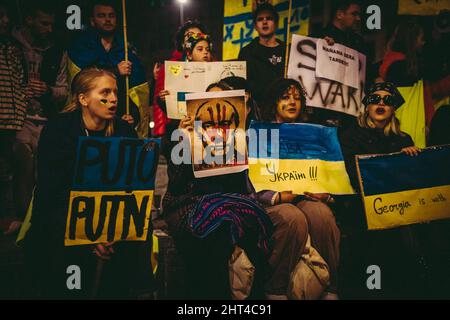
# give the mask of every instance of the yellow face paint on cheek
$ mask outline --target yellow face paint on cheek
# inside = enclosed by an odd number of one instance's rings
[[[100,100],[101,104],[106,105],[108,103],[107,99],[102,99]]]

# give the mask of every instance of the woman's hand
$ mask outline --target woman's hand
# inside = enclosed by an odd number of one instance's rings
[[[328,36],[324,37],[324,39],[327,43],[330,47],[331,46],[335,44],[335,42],[333,38]]]
[[[293,194],[292,191],[281,191],[283,192],[279,192],[275,200],[276,205],[277,204],[284,203],[292,203],[295,198],[297,195],[298,194]]]
[[[111,255],[114,254],[114,250],[112,246],[115,243],[113,242],[109,242],[111,243],[101,244],[96,244],[94,248],[93,253],[98,257],[103,260],[109,260],[111,259]]]
[[[134,118],[130,115],[125,114],[122,116],[122,120],[124,120],[128,122],[128,124],[133,125],[134,123]]]
[[[167,94],[168,95],[170,95],[170,92],[167,90],[161,90],[159,93],[159,98],[162,99],[160,100],[165,102]]]
[[[22,223],[22,221],[12,221],[9,226],[7,231],[4,232],[4,235],[8,235],[13,234],[21,227]]]
[[[405,153],[410,156],[417,156],[421,151],[422,150],[414,146],[410,146],[412,147],[408,147],[401,149],[401,152]]]
[[[117,66],[119,73],[122,76],[127,76],[131,75],[132,69],[132,63],[129,61],[121,61]]]
[[[329,193],[316,193],[304,192],[305,195],[308,200],[315,201],[320,201],[326,203],[334,203],[335,201],[331,196]]]
[[[194,119],[189,116],[184,116],[184,118],[180,120],[179,127],[181,129],[187,129],[188,131],[192,131],[194,126]]]

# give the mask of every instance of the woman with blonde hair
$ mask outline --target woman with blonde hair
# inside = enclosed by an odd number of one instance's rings
[[[131,282],[130,275],[134,275],[131,264],[137,262],[133,258],[139,244],[135,243],[99,244],[92,246],[84,246],[64,247],[64,238],[70,193],[77,154],[79,136],[112,137],[137,137],[136,133],[127,121],[132,122],[132,118],[125,116],[121,119],[115,118],[118,106],[116,77],[110,71],[94,68],[87,68],[77,74],[72,83],[72,103],[67,106],[63,112],[52,118],[43,129],[38,146],[37,181],[33,206],[32,226],[25,240],[25,248],[28,255],[28,266],[32,270],[38,297],[43,298],[86,298],[90,296],[97,259],[109,260],[104,267],[105,280],[114,275],[114,281],[104,281],[99,293],[100,297],[123,298],[129,297]],[[79,266],[82,271],[81,290],[68,290],[66,283],[68,275],[66,272],[69,265]],[[122,270],[120,276],[117,276],[117,270]]]
[[[427,277],[428,267],[423,254],[422,245],[418,238],[415,226],[404,226],[393,229],[367,232],[367,227],[363,217],[365,217],[361,199],[359,195],[353,195],[346,207],[353,213],[341,217],[341,223],[347,231],[347,243],[353,247],[347,251],[352,255],[352,260],[361,262],[361,267],[365,268],[371,263],[375,263],[382,269],[386,279],[383,289],[382,298],[406,298],[416,294],[422,294],[419,289],[423,282],[418,278]],[[402,152],[410,156],[417,156],[421,150],[415,146],[411,137],[400,130],[400,123],[394,112],[404,103],[404,99],[396,87],[391,82],[380,82],[370,87],[362,102],[365,106],[364,112],[358,116],[358,124],[346,131],[341,138],[341,144],[347,171],[354,189],[359,193],[360,188],[357,174],[355,156],[367,154],[384,154]],[[411,278],[419,279],[408,287]]]
[[[407,134],[400,130],[400,122],[395,116],[395,111],[405,102],[397,88],[391,82],[382,82],[376,83],[369,89],[367,94],[362,101],[365,106],[364,112],[359,115],[358,120],[358,125],[350,128],[344,133],[341,139],[342,150],[346,161],[346,167],[352,184],[355,189],[359,191],[359,184],[357,179],[356,166],[354,156],[357,154],[377,154],[398,152],[402,151],[410,155],[417,155],[420,150],[414,146],[412,138]]]

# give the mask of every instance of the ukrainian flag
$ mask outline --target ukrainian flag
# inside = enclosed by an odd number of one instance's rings
[[[412,157],[402,153],[397,153],[386,155],[366,155],[357,157],[357,165],[368,226],[369,230],[383,229],[440,219],[450,218],[450,171],[448,167],[450,160],[450,145],[426,148],[417,156]]]
[[[101,39],[97,31],[92,29],[84,32],[73,42],[68,51],[69,62],[68,60],[69,82],[70,84],[74,76],[83,68],[94,66],[110,69],[116,68],[117,64],[125,60],[124,40],[121,34],[117,32],[115,34],[112,47],[110,51],[106,51],[101,43]],[[149,105],[149,87],[146,78],[145,69],[137,57],[133,50],[129,49],[128,58],[132,65],[132,72],[129,78],[130,88],[129,93],[129,97],[138,108]]]
[[[248,131],[249,141],[249,177],[256,190],[291,191],[297,194],[303,194],[304,192],[340,194],[354,194],[350,183],[337,136],[337,129],[318,125],[306,124],[284,124],[252,122]]]
[[[425,114],[424,91],[424,87],[423,80],[419,80],[411,86],[405,87],[398,87],[399,91],[405,100],[405,102],[401,107],[396,110],[396,116],[400,122],[400,130],[410,135],[414,142],[414,145],[420,148],[425,148],[426,146]]]

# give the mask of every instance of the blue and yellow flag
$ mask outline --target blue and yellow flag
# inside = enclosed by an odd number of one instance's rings
[[[425,126],[426,128],[425,113],[424,90],[423,80],[421,80],[408,87],[398,87],[398,89],[405,100],[405,102],[401,107],[396,110],[396,116],[400,122],[400,130],[410,135],[414,142],[414,145],[420,148],[426,148],[426,133]]]
[[[68,54],[69,60],[68,64],[69,78],[69,83],[71,83],[74,76],[83,68],[94,66],[110,69],[115,69],[120,62],[125,60],[124,40],[121,34],[117,32],[115,34],[112,48],[108,51],[105,50],[101,42],[101,38],[97,31],[91,29],[84,32],[76,39],[73,42],[68,50]],[[145,69],[133,51],[129,49],[128,58],[132,65],[132,72],[129,78],[130,87],[129,96],[136,106],[140,107],[149,105],[149,88],[146,78]]]
[[[357,156],[357,164],[367,222],[369,230],[386,229],[399,226],[441,219],[450,218],[450,172],[449,168],[450,158],[450,145],[426,148],[417,156],[409,156],[403,153],[397,153],[385,155],[371,155]]]
[[[248,131],[249,139],[249,177],[256,190],[291,191],[296,194],[302,194],[306,192],[340,194],[354,194],[350,183],[337,136],[337,129],[318,125],[306,124],[284,124],[252,122]]]
[[[68,209],[65,238],[65,246],[80,245],[118,241],[146,241],[150,224],[150,217],[155,185],[155,179],[161,141],[152,139],[112,138],[79,137],[77,159]]]
[[[252,13],[259,1],[255,0],[224,0],[223,55],[223,60],[230,60],[237,59],[241,48],[250,43],[258,35],[254,28]],[[280,17],[277,31],[276,32],[277,38],[286,42],[288,24],[289,2],[292,1],[292,14],[290,18],[291,25],[290,30],[291,34],[295,34],[308,35],[310,11],[310,0],[267,0],[274,6]]]

